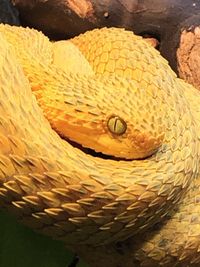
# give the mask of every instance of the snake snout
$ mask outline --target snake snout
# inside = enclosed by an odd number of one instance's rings
[[[156,136],[153,135],[149,133],[137,133],[132,136],[132,145],[135,151],[135,158],[142,159],[150,156],[156,152],[162,144],[164,139],[164,133],[161,133]]]

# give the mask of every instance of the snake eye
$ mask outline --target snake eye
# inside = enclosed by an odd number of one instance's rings
[[[109,130],[112,134],[121,135],[125,133],[127,128],[127,125],[125,121],[121,118],[117,116],[113,115],[114,116],[111,116],[108,120],[107,126]]]

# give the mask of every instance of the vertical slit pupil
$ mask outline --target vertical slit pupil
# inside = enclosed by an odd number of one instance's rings
[[[117,116],[113,116],[109,118],[107,125],[110,132],[117,135],[121,135],[125,133],[127,128],[126,122],[121,118]]]
[[[114,132],[117,132],[117,126],[118,118],[115,118],[114,125]]]

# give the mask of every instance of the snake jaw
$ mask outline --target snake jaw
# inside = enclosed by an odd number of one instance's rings
[[[46,112],[47,118],[54,130],[64,139],[72,141],[76,147],[81,148],[91,149],[96,152],[119,159],[131,160],[138,159],[143,159],[148,157],[155,153],[161,145],[164,139],[164,133],[162,132],[163,128],[157,126],[156,129],[148,122],[144,123],[143,121],[136,123],[130,123],[130,118],[122,119],[122,116],[116,116],[112,115],[107,117],[107,116],[103,119],[97,117],[94,123],[94,115],[86,113],[80,109],[79,113],[74,117],[74,112],[61,112],[52,106],[51,108],[51,112]],[[119,120],[124,123],[120,127],[125,125],[125,131],[121,134],[117,134],[110,131],[108,127],[108,122],[110,118]],[[41,109],[45,110],[46,103],[42,103],[42,98],[38,99],[38,101],[44,107]]]
[[[91,149],[95,152],[114,157],[118,159],[123,159],[127,160],[140,159],[150,156],[159,148],[163,141],[164,137],[164,133],[158,134],[157,135],[147,132],[142,132],[137,130],[133,131],[133,126],[128,124],[127,127],[126,132],[121,135],[117,135],[110,132],[107,127],[106,120],[104,123],[100,121],[93,124],[76,119],[76,124],[73,120],[73,117],[62,118],[62,116],[55,116],[52,121],[49,117],[48,119],[50,122],[53,129],[62,137],[66,140],[69,140],[75,143],[77,147],[82,148]]]

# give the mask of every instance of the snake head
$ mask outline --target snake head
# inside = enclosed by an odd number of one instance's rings
[[[131,120],[127,119],[123,119],[119,116],[113,115],[107,119],[107,123],[106,127],[104,126],[106,134],[102,135],[101,136],[98,141],[104,148],[104,153],[108,154],[112,153],[116,157],[128,159],[138,159],[145,158],[152,155],[159,148],[163,141],[164,137],[164,133],[161,131],[152,131],[149,126],[140,131],[139,127],[134,126]],[[140,127],[142,127],[141,123],[145,124],[145,122],[141,119],[140,123]]]
[[[142,159],[152,155],[156,152],[163,142],[164,136],[163,128],[159,130],[154,128],[152,130],[151,127],[145,127],[146,123],[148,126],[148,122],[140,116],[140,124],[135,124],[128,118],[124,117],[124,119],[120,116],[112,114],[104,121],[102,123],[103,126],[101,130],[101,134],[96,135],[94,139],[93,149],[97,152],[101,152],[105,154],[113,156],[120,159]],[[149,123],[151,126],[153,125]],[[90,136],[87,137],[90,138]]]
[[[138,82],[120,77],[115,76],[113,77],[103,78],[104,90],[100,91],[98,97],[94,100],[101,102],[98,116],[95,116],[91,129],[85,137],[85,144],[96,151],[122,159],[143,159],[155,153],[164,142],[165,130],[166,105],[164,105],[162,96],[155,96],[155,88],[153,86],[147,86]],[[94,141],[90,142],[90,137]]]
[[[134,81],[118,78],[112,79],[112,82],[98,81],[89,85],[96,88],[90,88],[90,93],[87,92],[88,84],[86,85],[82,82],[85,91],[83,92],[79,88],[78,97],[70,98],[67,94],[59,96],[53,95],[48,94],[49,102],[51,107],[47,117],[51,124],[52,128],[58,132],[64,138],[77,143],[82,146],[107,155],[122,159],[141,159],[152,155],[161,145],[163,141],[165,128],[163,122],[164,112],[160,103],[149,93],[147,89],[142,87]]]

